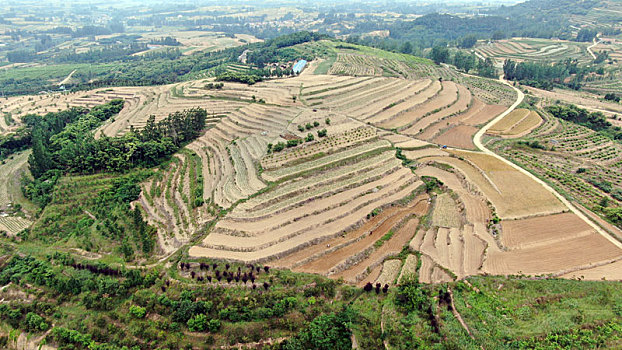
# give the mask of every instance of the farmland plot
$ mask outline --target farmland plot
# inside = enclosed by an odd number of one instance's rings
[[[383,263],[383,267],[380,276],[376,279],[375,283],[379,283],[383,286],[386,284],[393,285],[397,278],[400,272],[400,269],[402,264],[401,260],[394,259],[396,260],[388,260]]]
[[[467,177],[469,181],[477,186],[493,204],[499,216],[504,219],[510,219],[528,216],[557,213],[566,210],[565,206],[552,194],[546,190],[539,184],[510,166],[491,156],[473,152],[451,151],[455,156],[462,158],[446,157],[431,157],[422,159],[445,163],[457,168]]]
[[[32,221],[26,219],[21,217],[9,216],[4,217],[0,216],[0,232],[5,231],[11,236],[13,236],[32,225]]]
[[[435,202],[435,204],[432,216],[433,220],[432,221],[433,225],[441,227],[461,227],[461,220],[459,211],[453,198],[451,198],[451,195],[447,193],[442,194],[437,196]]]
[[[0,211],[19,203],[24,209],[31,210],[33,205],[23,196],[20,187],[20,181],[23,175],[29,176],[28,163],[28,158],[31,152],[29,151],[24,151],[11,156],[0,165]]]
[[[511,59],[525,61],[546,62],[557,61],[561,59],[570,58],[577,59],[583,62],[591,61],[586,49],[587,44],[568,41],[545,39],[521,38],[511,38],[513,39],[501,40],[490,43],[483,43],[477,46],[475,50],[483,57],[490,57],[502,61],[506,59]]]
[[[35,114],[42,115],[51,112],[56,112],[65,110],[71,107],[80,107],[91,108],[98,105],[104,104],[114,99],[124,99],[127,103],[135,98],[134,93],[130,91],[125,91],[123,87],[122,88],[100,89],[87,91],[56,93],[10,97],[0,103],[0,134],[8,132],[15,131],[21,124],[21,117],[27,114]]]
[[[539,126],[542,121],[542,119],[537,112],[524,109],[516,109],[503,118],[488,129],[487,133],[493,135],[498,135],[504,137],[520,137],[526,135],[532,130]]]
[[[122,111],[112,120],[102,126],[96,133],[97,136],[101,132],[108,136],[114,136],[121,135],[129,131],[131,127],[139,130],[144,126],[151,115],[155,116],[156,122],[177,111],[199,107],[206,109],[208,116],[207,125],[213,125],[221,117],[251,102],[238,100],[230,101],[215,98],[205,95],[196,96],[192,95],[185,96],[183,91],[188,92],[191,83],[176,84],[152,87],[117,88],[127,93],[133,92],[133,97],[127,101]]]
[[[411,276],[416,276],[417,272],[417,264],[418,260],[416,255],[412,254],[409,254],[406,259],[403,265],[398,278],[398,284],[409,278]]]
[[[203,241],[202,247],[192,247],[191,254],[228,258],[244,261],[261,261],[283,256],[297,251],[305,247],[331,238],[356,225],[375,208],[397,201],[409,195],[421,185],[409,171],[398,166],[388,170],[386,174],[380,177],[375,176],[350,179],[351,183],[343,182],[333,187],[331,182],[325,182],[309,195],[317,194],[307,199],[301,194],[298,200],[282,200],[267,208],[263,208],[258,217],[249,219],[245,214],[242,220],[234,218],[236,210],[219,222],[211,234]],[[356,161],[363,167],[366,159],[360,159]],[[304,177],[316,175],[309,173],[302,176],[301,181],[306,181]],[[286,193],[281,196],[286,198],[295,195]],[[259,196],[272,194],[268,191]]]

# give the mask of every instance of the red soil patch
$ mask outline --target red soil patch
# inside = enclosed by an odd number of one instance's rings
[[[388,256],[398,254],[403,248],[412,238],[415,234],[419,221],[418,219],[414,218],[407,222],[394,233],[394,235],[379,248],[372,252],[367,258],[353,266],[345,270],[330,276],[332,278],[338,278],[343,277],[345,281],[356,282],[357,276],[361,276],[364,273],[368,266],[372,266],[375,264],[380,264]],[[421,202],[423,208],[427,208],[427,202]]]
[[[359,253],[372,246],[379,239],[407,216],[413,213],[421,213],[422,208],[418,204],[408,208],[404,208],[386,220],[377,228],[370,232],[363,232],[363,238],[357,241],[333,252],[324,255],[310,262],[295,268],[294,271],[325,274],[331,269],[353,255]],[[415,199],[414,203],[419,203],[424,200],[427,211],[427,194],[425,197],[421,196]]]

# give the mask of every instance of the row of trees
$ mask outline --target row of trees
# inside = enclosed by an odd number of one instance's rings
[[[508,59],[504,63],[503,68],[504,74],[506,79],[519,81],[527,85],[550,90],[554,84],[564,84],[574,89],[578,89],[585,76],[590,73],[597,72],[596,67],[589,67],[579,66],[577,59],[568,59],[551,64],[547,63],[527,62],[517,62]],[[573,78],[568,82],[564,81],[569,77]]]
[[[622,129],[618,126],[614,126],[610,123],[602,112],[592,112],[574,105],[555,105],[547,107],[547,111],[554,116],[589,128],[595,131],[597,131],[615,140],[622,140]]]
[[[457,68],[467,73],[472,72],[485,77],[495,77],[497,73],[494,63],[490,58],[483,60],[472,54],[457,50],[452,52],[447,46],[434,46],[430,52],[430,57],[436,64],[445,63],[453,64]]]

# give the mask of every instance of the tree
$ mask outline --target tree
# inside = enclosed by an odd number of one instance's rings
[[[477,68],[477,59],[474,55],[459,51],[455,53],[453,59],[453,63],[458,69],[468,73],[471,70]]]
[[[450,56],[449,49],[445,46],[434,46],[432,49],[431,54],[431,58],[435,63],[439,64],[444,62],[448,62]]]
[[[471,34],[464,37],[460,40],[459,47],[464,48],[472,48],[477,43],[477,39],[475,35]]]
[[[506,38],[506,34],[504,32],[500,31],[496,31],[492,34],[491,38],[493,41],[505,39]]]
[[[593,40],[596,36],[598,32],[597,31],[596,29],[585,28],[581,28],[578,33],[575,40],[581,42],[589,42]]]
[[[211,319],[213,320],[210,320],[208,325],[209,331],[213,333],[217,332],[220,328],[221,327],[221,323],[220,321],[216,319]]]
[[[400,50],[401,53],[410,54],[412,53],[413,47],[412,45],[408,40],[401,45]]]
[[[351,329],[352,321],[356,316],[355,312],[350,309],[346,309],[336,314],[321,315],[315,318],[308,326],[293,337],[283,343],[283,349],[290,350],[301,350],[306,349],[327,350],[331,349],[340,350],[344,350],[352,348],[350,327]]]
[[[34,313],[30,312],[26,314],[26,322],[28,329],[36,332],[39,331],[44,331],[48,329],[49,327],[47,323],[45,322],[44,318]]]

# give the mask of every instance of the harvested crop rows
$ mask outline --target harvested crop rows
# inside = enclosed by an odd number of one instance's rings
[[[496,135],[504,137],[520,137],[525,135],[540,125],[542,119],[537,112],[524,109],[517,109],[505,116],[505,117],[488,129],[487,134]]]
[[[584,205],[589,207],[599,204],[603,198],[608,198],[611,204],[620,203],[611,193],[605,192],[607,184],[611,184],[612,188],[622,186],[622,147],[617,143],[587,128],[568,122],[551,117],[547,117],[544,123],[529,134],[528,142],[538,142],[542,150],[523,146],[519,149],[507,148],[503,140],[497,140],[491,143],[493,148],[505,156],[546,179],[573,196]]]
[[[477,46],[475,51],[484,57],[489,57],[501,60],[508,59],[535,61],[556,61],[568,58],[578,59],[583,62],[589,61],[589,57],[585,48],[587,44],[560,40],[515,38],[507,40],[501,40],[490,43],[485,43]]]
[[[434,226],[445,227],[454,227],[456,228],[461,226],[461,219],[459,211],[457,207],[456,202],[449,193],[444,193],[437,196],[435,202],[435,204],[432,216],[432,223]]]
[[[6,217],[0,217],[0,232],[5,231],[11,236],[15,235],[25,229],[29,227],[32,223],[32,221],[26,219],[21,217],[12,217],[8,216]]]
[[[28,167],[28,158],[31,152],[29,151],[25,151],[11,156],[0,165],[0,211],[4,210],[11,206],[18,204],[25,208],[24,198],[20,188],[20,181],[23,175],[29,174]]]
[[[585,268],[601,262],[607,262],[622,255],[622,250],[605,238],[592,230],[586,223],[570,214],[560,214],[537,218],[523,219],[508,225],[508,239],[505,241],[511,244],[510,251],[492,252],[488,255],[483,270],[493,274],[539,274],[558,273],[579,268]],[[525,232],[529,228],[534,228],[527,234],[516,238],[517,233]],[[567,235],[562,235],[564,231],[553,229],[558,227],[567,228]]]
[[[461,158],[451,157],[434,157],[424,158],[423,161],[429,160],[448,164],[459,169],[469,180],[479,188],[494,205],[499,216],[503,219],[511,219],[529,216],[557,213],[566,209],[558,199],[533,180],[510,166],[491,156],[473,152],[451,151],[454,155]]]
[[[374,155],[374,148],[364,153],[357,153],[358,157],[339,157],[323,163],[328,174],[326,180],[317,185],[306,178],[310,176],[317,180],[325,179],[320,172],[302,172],[294,170],[286,172],[296,181],[310,184],[302,193],[296,184],[280,186],[273,190],[281,193],[275,194],[268,191],[252,199],[249,205],[235,209],[215,226],[213,231],[203,242],[200,251],[211,255],[243,261],[262,261],[283,256],[315,243],[331,238],[354,226],[374,209],[407,197],[422,184],[406,169],[400,167],[398,162],[395,158],[381,167],[373,168],[366,167],[365,157]],[[348,158],[364,169],[356,170],[358,176],[342,176],[343,180],[337,180],[342,167],[348,167]],[[392,156],[390,151],[382,155],[386,159]],[[383,144],[377,144],[376,149],[382,150]],[[266,207],[265,202],[274,203]]]

